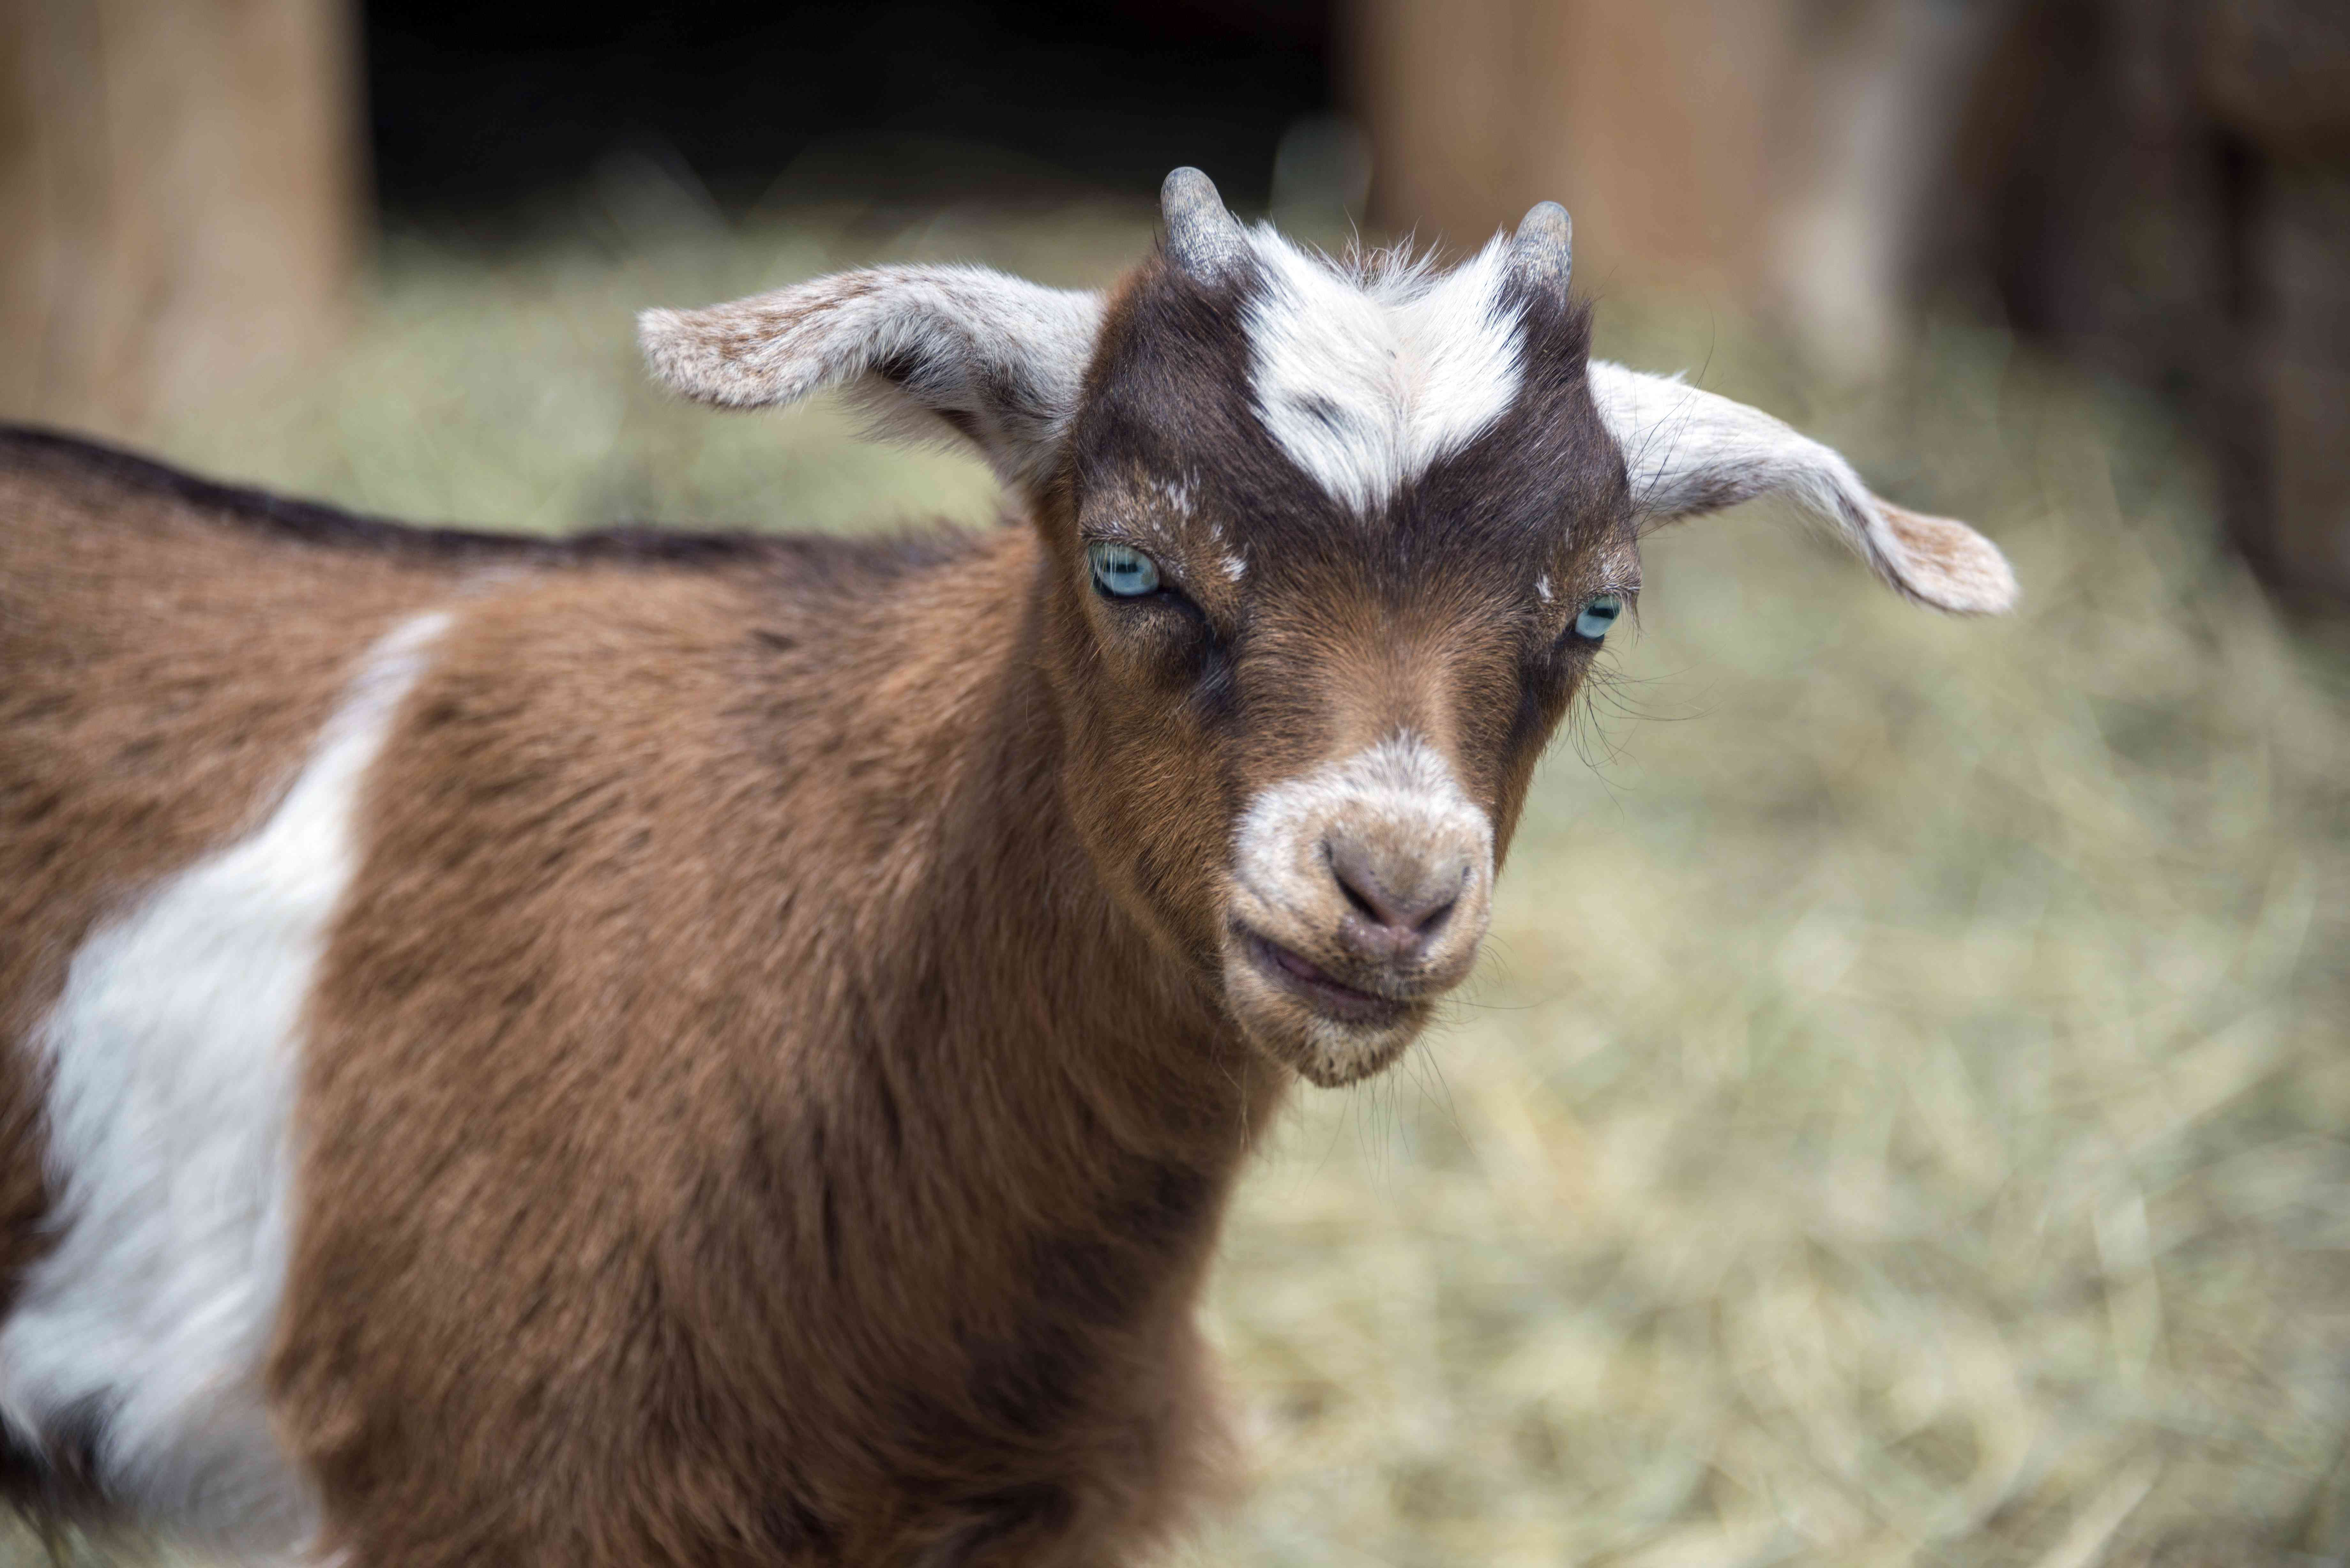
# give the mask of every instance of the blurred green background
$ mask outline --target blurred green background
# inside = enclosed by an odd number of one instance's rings
[[[2149,404],[2042,361],[1996,330],[1935,321],[1897,375],[1833,392],[1724,315],[1606,301],[1602,351],[1757,401],[1842,445],[1881,491],[1979,524],[2012,555],[2026,597],[2013,619],[1957,623],[1899,604],[1852,560],[1756,506],[1653,536],[1642,609],[1542,772],[1507,872],[1485,968],[1441,1028],[1388,1078],[1348,1092],[1305,1092],[1238,1207],[1209,1308],[1253,1449],[1253,1492],[1185,1562],[1269,1564],[2306,1563],[2350,1552],[2342,1444],[2350,1428],[2350,976],[2340,961],[2350,889],[2350,664],[2289,629],[2216,535],[2208,466]],[[418,239],[390,244],[342,352],[307,380],[221,398],[161,436],[168,452],[200,468],[404,516],[541,530],[626,520],[848,530],[940,514],[983,524],[995,502],[975,462],[858,443],[837,408],[723,416],[665,399],[634,362],[629,312],[649,303],[697,304],[874,258],[974,258],[1060,283],[1104,282],[1149,242],[1149,209],[1090,203],[1005,219],[981,208],[894,221],[841,209],[730,227],[652,180],[598,208],[587,236],[488,254]]]

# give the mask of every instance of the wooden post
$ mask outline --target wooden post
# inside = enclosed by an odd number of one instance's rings
[[[1475,244],[1543,198],[1564,201],[1576,217],[1577,264],[1638,265],[1645,281],[1700,287],[1721,284],[1747,266],[1772,184],[1773,82],[1784,73],[1782,16],[1791,0],[1355,0],[1347,32],[1350,78],[1373,143],[1375,218],[1394,226],[1432,231],[1456,244]]]
[[[1894,348],[1918,235],[1921,202],[1948,149],[1972,63],[1987,45],[2001,0],[1957,8],[1941,0],[1866,0],[1829,8],[1793,0],[1356,0],[1347,14],[1348,79],[1372,140],[1374,221],[1472,244],[1544,198],[1563,201],[1575,217],[1576,272],[1600,286],[1689,292],[1778,313],[1829,359],[1858,371],[1875,368]]]
[[[235,379],[298,356],[331,336],[353,273],[361,214],[356,21],[349,0],[0,0],[0,414],[132,436]]]

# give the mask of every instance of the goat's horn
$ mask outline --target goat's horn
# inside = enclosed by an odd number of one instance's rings
[[[1546,201],[1534,205],[1518,226],[1509,246],[1510,266],[1531,284],[1565,293],[1572,270],[1572,221],[1566,211],[1558,202]]]
[[[1166,251],[1170,260],[1184,272],[1205,282],[1229,275],[1242,265],[1246,254],[1245,239],[1238,222],[1225,207],[1214,185],[1201,171],[1186,165],[1170,171],[1161,188],[1162,213],[1167,231]]]

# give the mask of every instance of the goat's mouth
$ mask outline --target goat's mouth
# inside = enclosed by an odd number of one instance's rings
[[[1385,1030],[1409,1021],[1423,1005],[1419,1001],[1378,994],[1341,981],[1303,956],[1244,926],[1235,926],[1234,934],[1252,967],[1276,990],[1298,1001],[1321,1018],[1355,1029]]]

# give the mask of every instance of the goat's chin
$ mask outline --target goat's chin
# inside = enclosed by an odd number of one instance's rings
[[[1339,1087],[1368,1078],[1392,1064],[1422,1032],[1433,1011],[1433,998],[1399,1006],[1394,1016],[1368,1023],[1334,1018],[1269,982],[1246,958],[1232,954],[1224,965],[1226,1006],[1251,1045],[1272,1061],[1294,1070],[1318,1087]]]

